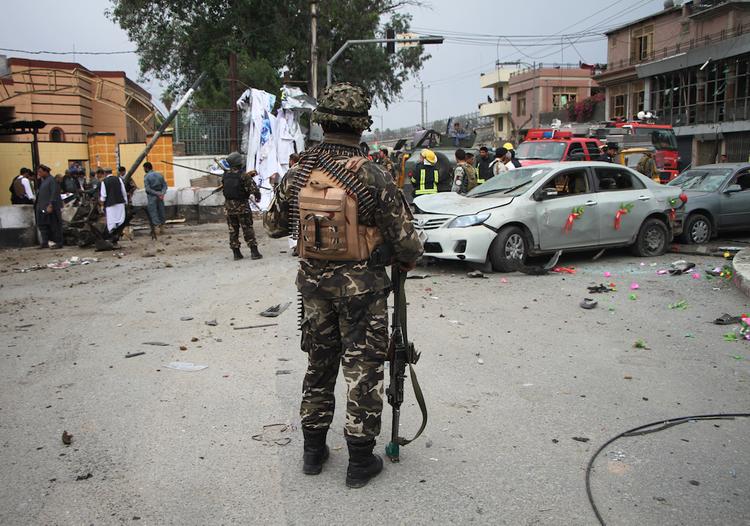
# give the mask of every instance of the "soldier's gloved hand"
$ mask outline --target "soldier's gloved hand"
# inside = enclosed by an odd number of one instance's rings
[[[261,195],[260,191],[258,191],[253,194],[256,202],[259,202],[261,199]]]
[[[408,262],[401,262],[400,260],[399,265],[400,269],[404,272],[408,272],[415,269],[416,267],[416,260]]]

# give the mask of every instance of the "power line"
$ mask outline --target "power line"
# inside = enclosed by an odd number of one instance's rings
[[[67,51],[63,52],[57,51],[43,51],[45,50],[36,51],[16,49],[6,48],[0,48],[0,51],[38,55],[42,54],[59,55],[111,55],[134,54],[138,51],[106,51],[102,52],[82,51]]]

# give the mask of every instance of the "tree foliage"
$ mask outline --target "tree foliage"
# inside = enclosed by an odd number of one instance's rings
[[[207,71],[207,78],[194,100],[199,107],[228,107],[233,101],[229,100],[229,53],[236,53],[240,91],[249,86],[276,93],[281,85],[280,69],[287,69],[292,80],[308,81],[310,68],[310,0],[113,0],[107,15],[125,30],[136,45],[140,58],[141,73],[166,82],[171,93],[183,92],[200,72]],[[386,27],[392,27],[398,33],[409,32],[410,16],[396,11],[405,4],[416,4],[419,0],[322,0],[318,5],[318,88],[325,86],[327,60],[348,39],[384,38]],[[369,44],[350,47],[334,65],[334,80],[355,82],[367,89],[386,106],[400,93],[405,82],[416,74],[429,56],[421,46],[403,48],[389,56],[380,45]]]

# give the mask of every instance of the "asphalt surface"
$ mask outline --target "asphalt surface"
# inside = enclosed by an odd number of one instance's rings
[[[576,268],[576,273],[534,277],[515,273],[469,279],[465,265],[441,263],[416,270],[427,278],[408,280],[410,336],[423,353],[417,370],[429,405],[430,420],[423,438],[402,449],[402,463],[389,465],[366,489],[348,490],[343,484],[347,460],[340,409],[328,438],[332,456],[319,477],[301,474],[301,433],[269,424],[299,425],[297,413],[306,359],[300,350],[294,304],[276,319],[261,318],[258,313],[272,305],[295,300],[295,260],[287,252],[287,240],[261,239],[262,261],[231,261],[224,225],[174,226],[157,244],[142,235],[122,244],[122,256],[71,249],[59,251],[9,250],[0,252],[0,414],[0,524],[426,524],[597,525],[585,493],[584,476],[589,457],[608,439],[635,426],[679,416],[750,411],[750,342],[723,340],[733,328],[710,323],[717,315],[749,311],[749,299],[722,279],[706,279],[702,270],[725,263],[718,257],[691,256],[701,277],[658,275],[677,255],[638,260],[624,251],[608,252],[594,262],[591,254],[564,255],[559,264]],[[750,524],[750,423],[749,419],[691,422],[652,434],[621,439],[604,449],[594,466],[591,489],[607,525]],[[76,255],[102,259],[89,265],[21,273],[15,270]],[[401,423],[406,435],[416,430],[420,418],[410,390]],[[209,366],[198,372],[177,371],[164,366],[174,360]],[[586,286],[614,282],[618,291],[589,296]],[[386,409],[379,451],[390,434],[390,412]],[[578,307],[584,296],[599,300],[593,311]],[[279,326],[238,330],[233,327],[266,323]],[[74,434],[71,445],[62,444],[62,431]],[[343,408],[344,386],[339,382],[339,409]],[[686,309],[668,308],[685,300]],[[633,347],[639,339],[647,349]]]

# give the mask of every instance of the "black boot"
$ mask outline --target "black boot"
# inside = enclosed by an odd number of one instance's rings
[[[329,429],[307,429],[303,427],[304,445],[303,452],[303,473],[309,475],[318,475],[322,470],[322,466],[329,456],[329,449],[326,443],[326,436]]]
[[[360,438],[346,437],[349,453],[349,462],[347,470],[346,482],[346,486],[352,488],[360,488],[364,486],[374,477],[382,471],[383,465],[382,457],[372,453],[376,442],[374,438]]]
[[[234,260],[238,260],[243,259],[244,256],[242,254],[239,248],[232,248],[232,249],[234,256]]]
[[[250,246],[251,252],[251,259],[254,260],[260,259],[263,257],[258,250],[258,249],[257,245],[252,245]]]

